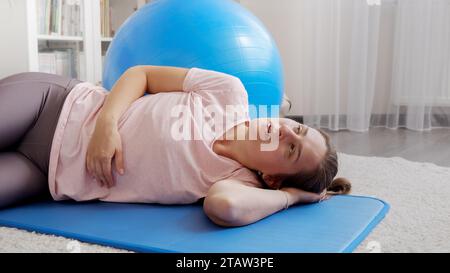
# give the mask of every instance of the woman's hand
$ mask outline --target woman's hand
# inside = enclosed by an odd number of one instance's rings
[[[108,188],[114,186],[114,183],[112,175],[112,158],[115,157],[115,168],[122,176],[124,172],[122,147],[121,138],[115,123],[107,122],[98,117],[95,129],[88,146],[86,157],[86,166],[89,174],[101,184],[102,188],[105,184]]]
[[[289,206],[299,203],[314,203],[323,201],[328,199],[332,196],[328,195],[326,190],[319,194],[302,190],[297,188],[291,187],[284,187],[279,190],[281,190],[287,192],[289,197]]]

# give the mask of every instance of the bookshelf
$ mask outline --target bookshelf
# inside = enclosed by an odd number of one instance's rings
[[[96,77],[96,83],[100,85],[101,83],[104,60],[105,55],[110,43],[113,39],[114,35],[122,24],[131,14],[144,5],[152,1],[150,0],[98,0],[93,2],[99,3],[99,6],[95,5],[96,14],[100,14],[100,20],[96,21],[95,23],[100,25],[95,28],[100,30],[100,36],[95,36],[100,38],[99,42],[100,46],[99,50],[95,56],[100,57],[96,62],[102,66],[95,71]]]
[[[13,65],[0,67],[0,78],[16,73],[27,71],[37,71],[57,74],[71,77],[101,85],[103,62],[107,50],[117,30],[126,19],[135,11],[152,0],[14,0],[14,1],[0,1],[0,33],[8,43],[0,43],[0,59],[10,61]]]

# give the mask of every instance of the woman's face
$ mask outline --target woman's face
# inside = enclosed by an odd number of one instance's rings
[[[247,141],[245,148],[249,162],[251,162],[252,168],[260,171],[265,175],[293,175],[302,172],[308,173],[315,170],[325,154],[327,149],[324,137],[317,130],[290,119],[282,118],[262,118],[251,120],[248,128],[250,141]],[[273,188],[277,188],[278,185]]]

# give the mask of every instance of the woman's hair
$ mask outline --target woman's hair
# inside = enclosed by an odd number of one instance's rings
[[[327,150],[325,155],[318,167],[313,173],[307,174],[300,173],[286,178],[283,182],[284,186],[296,187],[309,192],[320,193],[327,189],[329,194],[348,194],[351,189],[351,183],[345,178],[334,178],[338,171],[338,160],[336,151],[332,145],[328,134],[318,127],[317,129],[325,139]]]

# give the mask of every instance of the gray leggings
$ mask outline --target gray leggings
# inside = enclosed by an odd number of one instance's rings
[[[0,208],[22,202],[51,197],[49,191],[47,179],[50,152],[53,136],[64,101],[71,89],[81,81],[52,74],[33,72],[26,72],[7,77],[0,80]]]

